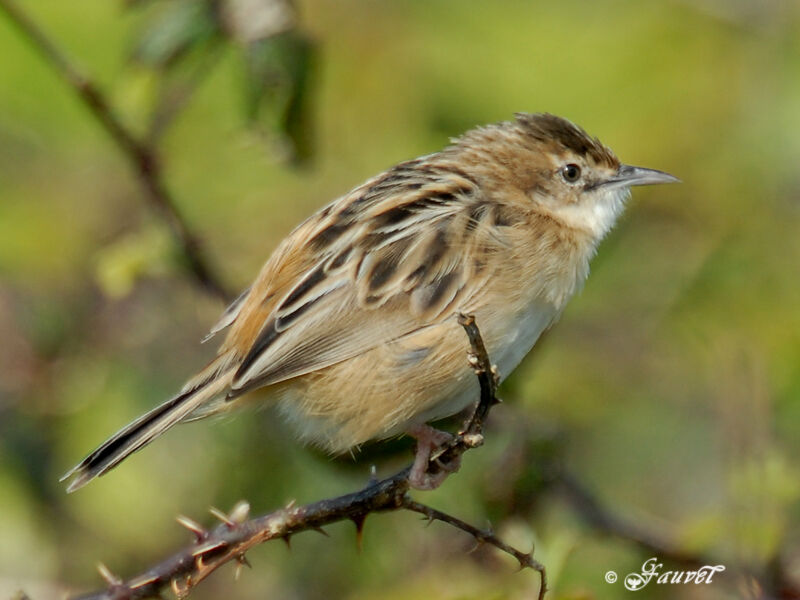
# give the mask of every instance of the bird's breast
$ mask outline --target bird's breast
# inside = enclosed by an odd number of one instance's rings
[[[492,336],[494,338],[488,348],[492,362],[497,366],[501,379],[505,379],[531,350],[540,336],[554,321],[561,311],[553,304],[544,300],[538,299],[530,302],[524,309],[509,317],[505,323],[498,325],[496,334]]]

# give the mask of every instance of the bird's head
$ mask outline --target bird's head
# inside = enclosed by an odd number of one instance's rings
[[[676,177],[661,171],[622,164],[612,150],[568,120],[549,114],[517,113],[515,120],[473,130],[457,141],[462,148],[478,149],[475,158],[483,157],[486,174],[495,173],[490,179],[499,180],[521,192],[534,208],[544,212],[570,227],[587,231],[598,241],[610,230],[623,209],[632,186],[679,182]]]

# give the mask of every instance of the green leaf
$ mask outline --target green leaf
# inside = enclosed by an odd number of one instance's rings
[[[251,126],[283,137],[291,144],[290,153],[295,162],[303,162],[312,156],[312,129],[310,104],[315,48],[312,42],[295,30],[252,42],[245,47],[246,76],[246,115]]]
[[[122,298],[130,294],[137,282],[143,277],[160,275],[169,272],[174,259],[172,252],[173,247],[168,233],[162,228],[154,228],[131,234],[116,241],[99,252],[96,259],[95,278],[102,291],[111,298]]]
[[[209,0],[172,0],[160,4],[154,15],[149,19],[134,46],[133,59],[146,65],[160,69],[165,69],[172,66],[192,50],[208,42],[220,34],[220,26],[217,13],[214,8],[214,3]]]

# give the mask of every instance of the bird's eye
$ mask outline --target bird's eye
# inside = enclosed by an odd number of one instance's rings
[[[581,168],[577,164],[571,163],[562,167],[561,172],[562,176],[566,182],[571,183],[575,183],[580,179],[581,175]]]

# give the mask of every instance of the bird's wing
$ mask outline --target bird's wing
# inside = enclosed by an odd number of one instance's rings
[[[367,183],[314,215],[289,236],[268,262],[238,312],[221,352],[233,350],[241,357],[228,397],[318,370],[442,321],[473,303],[500,260],[502,246],[508,245],[501,230],[510,220],[497,214],[502,207],[486,201],[475,182],[454,167],[442,165],[435,169],[418,160],[400,165]]]
[[[251,288],[247,288],[234,300],[228,305],[212,328],[202,341],[204,343],[212,338],[219,332],[227,328],[235,321],[244,305],[249,295]]]

